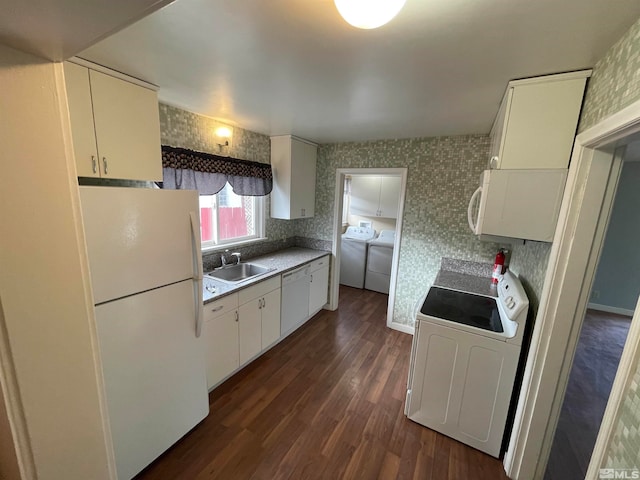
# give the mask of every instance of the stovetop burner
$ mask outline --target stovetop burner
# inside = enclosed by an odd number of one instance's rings
[[[498,333],[503,333],[503,328],[495,299],[491,297],[486,297],[438,287],[431,287],[423,304],[420,312],[425,315],[475,327]]]

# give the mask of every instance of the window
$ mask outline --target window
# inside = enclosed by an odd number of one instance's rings
[[[201,239],[203,250],[221,245],[234,244],[264,237],[264,204],[263,197],[241,196],[234,193],[230,184],[228,183],[216,195],[200,195]]]

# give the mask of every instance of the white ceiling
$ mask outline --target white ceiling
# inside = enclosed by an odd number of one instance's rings
[[[69,57],[120,29],[149,14],[164,5],[168,4],[172,0],[111,0],[107,2],[99,0],[0,0],[0,43],[50,60],[59,61]]]
[[[322,143],[340,141],[479,133],[488,133],[507,81],[511,79],[591,67],[640,15],[640,1],[628,0],[408,0],[403,10],[390,24],[375,30],[358,30],[343,22],[331,0],[178,0],[82,52],[80,56],[158,85],[161,101],[269,135],[290,133]]]

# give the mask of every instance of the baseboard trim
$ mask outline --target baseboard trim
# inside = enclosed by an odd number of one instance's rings
[[[405,333],[413,335],[415,331],[415,328],[411,326],[392,321],[387,324],[388,327],[395,330]]]
[[[587,308],[591,309],[611,313],[613,313],[633,317],[634,313],[634,310],[627,309],[599,304],[593,303],[588,303]]]

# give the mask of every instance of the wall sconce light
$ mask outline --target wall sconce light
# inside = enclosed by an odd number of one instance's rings
[[[230,148],[233,135],[233,128],[229,126],[217,123],[214,128],[214,140],[218,146],[221,154],[224,148]]]

